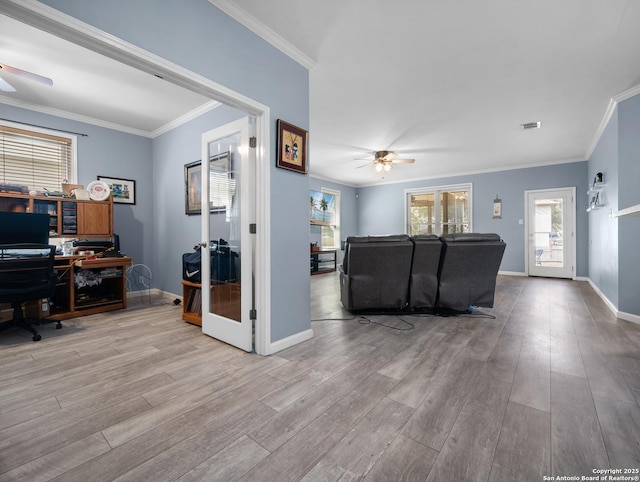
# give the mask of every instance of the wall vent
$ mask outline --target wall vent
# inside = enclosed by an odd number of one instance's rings
[[[532,122],[521,124],[521,128],[524,130],[537,129],[541,127],[541,122],[539,121],[535,122]]]

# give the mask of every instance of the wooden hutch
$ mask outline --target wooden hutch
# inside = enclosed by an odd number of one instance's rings
[[[58,273],[58,280],[55,294],[48,306],[42,303],[37,307],[38,315],[45,318],[60,320],[125,308],[127,304],[126,291],[126,268],[131,265],[131,259],[127,257],[104,257],[99,253],[89,255],[77,253],[67,256],[56,256],[56,269]],[[111,197],[103,201],[81,200],[65,197],[43,196],[9,192],[0,192],[0,211],[7,211],[46,214],[50,216],[49,227],[50,238],[72,238],[85,240],[111,238],[113,234],[113,201]],[[1,229],[11,229],[5,226]],[[84,283],[81,279],[89,281]]]

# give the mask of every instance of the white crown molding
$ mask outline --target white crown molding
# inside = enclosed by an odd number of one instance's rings
[[[400,184],[413,182],[449,178],[455,178],[463,176],[486,174],[496,172],[500,172],[541,167],[545,167],[580,162],[587,162],[583,159],[567,159],[563,160],[551,161],[514,166],[502,166],[480,170],[460,171],[452,173],[444,173],[432,176],[417,177],[409,179],[386,181],[364,184],[360,184],[354,187],[362,188],[385,185]],[[339,181],[332,182],[340,183]]]
[[[595,134],[594,133],[594,138],[585,155],[586,160],[590,159],[602,136],[618,104],[619,103],[636,95],[640,94],[640,85],[637,85],[615,96],[611,99]]]
[[[309,177],[317,180],[329,182],[335,184],[337,184],[348,187],[356,188],[360,187],[356,184],[352,184],[347,182],[340,182],[335,180],[328,177],[324,177],[316,174],[309,173]]]
[[[119,131],[143,137],[151,137],[151,133],[146,131],[125,126],[66,111],[50,107],[43,106],[9,98],[0,94],[0,104],[5,104],[33,111],[66,119],[80,122],[105,128]]]
[[[640,94],[640,85],[631,88],[617,95],[613,98],[618,103],[628,99],[638,94]]]
[[[0,95],[0,104],[4,104],[66,119],[84,123],[118,131],[142,137],[155,138],[212,110],[222,105],[219,101],[210,101],[197,108],[192,110],[151,132],[122,125],[54,108],[29,103],[19,100],[13,99],[5,95]]]
[[[614,113],[617,106],[617,102],[612,98],[610,101],[602,119],[597,129],[592,142],[585,154],[585,159],[589,160],[591,157],[600,140],[600,139],[604,132]]]
[[[151,132],[150,135],[153,138],[157,137],[206,113],[223,105],[219,102],[212,100],[186,113],[161,127]]]
[[[255,17],[244,10],[229,0],[209,0],[210,3],[266,41],[309,70],[313,69],[316,65],[316,61],[312,59],[261,22]]]

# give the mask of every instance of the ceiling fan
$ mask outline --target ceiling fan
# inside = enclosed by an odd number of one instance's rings
[[[396,158],[396,154],[390,151],[383,150],[381,151],[375,151],[373,161],[376,172],[388,171],[392,168],[392,164],[398,163],[402,163],[411,164],[415,162],[415,159],[400,159]],[[358,168],[364,167],[371,164],[368,163],[361,166],[358,166]]]
[[[0,74],[5,72],[19,76],[51,86],[53,85],[53,81],[49,78],[30,72],[10,66],[6,64],[0,63]],[[15,92],[16,90],[10,83],[1,77],[0,78],[0,90],[7,92]]]

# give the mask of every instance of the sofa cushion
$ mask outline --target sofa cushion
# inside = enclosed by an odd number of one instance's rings
[[[414,310],[429,309],[433,309],[436,305],[438,290],[438,273],[442,249],[442,243],[440,239],[437,235],[417,235],[412,238],[414,245],[414,249],[409,287],[409,307]]]

